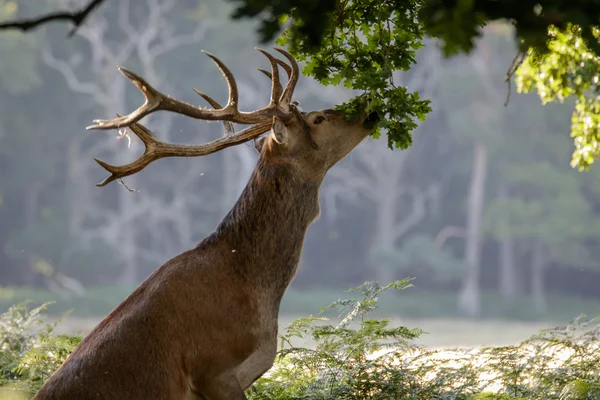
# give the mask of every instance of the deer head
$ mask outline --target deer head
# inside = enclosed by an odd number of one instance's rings
[[[109,120],[97,120],[86,129],[109,129],[129,127],[136,136],[140,138],[146,147],[142,156],[128,165],[114,166],[97,159],[95,161],[112,174],[97,186],[103,186],[113,181],[138,172],[155,160],[166,157],[192,157],[210,154],[225,148],[255,139],[255,147],[265,160],[288,163],[299,176],[323,178],[328,169],[343,158],[367,136],[372,133],[379,119],[376,113],[367,115],[363,112],[359,118],[348,120],[343,111],[331,110],[300,112],[291,98],[299,77],[299,65],[289,53],[281,49],[274,49],[287,58],[289,65],[261,49],[256,49],[268,58],[272,72],[258,69],[272,80],[270,102],[266,107],[252,112],[242,112],[238,110],[238,89],[233,75],[223,62],[213,55],[203,51],[217,66],[225,78],[229,88],[229,97],[225,108],[202,91],[194,90],[212,106],[212,110],[197,107],[182,101],[176,100],[158,91],[142,78],[119,66],[119,71],[136,85],[145,97],[145,103],[130,114]],[[197,119],[252,125],[244,130],[202,145],[188,145],[170,144],[160,141],[146,128],[137,122],[145,116],[158,110],[170,111]],[[289,78],[285,89],[281,85],[278,67],[283,67]],[[258,138],[268,130],[268,136]]]

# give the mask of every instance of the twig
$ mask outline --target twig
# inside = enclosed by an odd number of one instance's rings
[[[117,179],[117,182],[122,186],[129,192],[132,193],[139,192],[139,190],[133,189],[128,187],[122,179]]]
[[[75,26],[69,31],[68,36],[71,37],[75,33],[77,29],[95,8],[102,4],[105,0],[91,0],[87,6],[76,12],[72,12],[64,11],[51,13],[35,19],[18,20],[2,23],[0,23],[0,30],[15,29],[19,29],[25,32],[34,29],[40,25],[50,22],[64,20],[71,21]]]
[[[525,60],[524,53],[520,50],[515,56],[506,74],[505,78],[505,82],[507,82],[507,94],[506,99],[504,104],[505,108],[509,103],[511,92],[511,79],[516,71]]]

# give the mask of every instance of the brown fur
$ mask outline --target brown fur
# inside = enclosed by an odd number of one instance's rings
[[[261,156],[248,184],[235,205],[213,233],[192,249],[173,258],[160,267],[94,329],[83,340],[63,365],[49,378],[34,400],[141,400],[154,399],[177,400],[190,399],[245,400],[244,391],[272,366],[276,354],[279,305],[285,290],[296,273],[306,229],[319,215],[318,192],[327,170],[346,155],[373,130],[362,121],[347,122],[339,112],[327,110],[297,115],[287,126],[275,119],[270,135],[257,143]],[[319,125],[313,123],[317,117],[324,119]]]

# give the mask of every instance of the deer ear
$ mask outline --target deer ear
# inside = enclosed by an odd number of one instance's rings
[[[283,122],[279,118],[274,117],[272,127],[270,133],[276,143],[280,145],[287,145],[288,141],[288,136],[289,136],[287,128]]]
[[[263,137],[256,138],[253,142],[255,150],[260,154],[262,151],[263,146],[266,139],[266,136],[261,136]]]

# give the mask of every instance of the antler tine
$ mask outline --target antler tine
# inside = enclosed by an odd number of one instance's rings
[[[269,72],[263,69],[259,68],[256,69],[261,72],[265,75],[270,79],[272,79],[272,74]]]
[[[276,58],[275,59],[275,60],[279,66],[281,66],[285,71],[289,80],[291,73],[291,68],[284,62]],[[271,79],[271,73],[263,69],[259,68],[256,69],[258,70],[264,74]]]
[[[93,159],[112,175],[96,185],[100,187],[104,186],[113,181],[137,173],[154,161],[167,157],[194,157],[206,155],[219,151],[225,148],[249,141],[259,136],[270,129],[272,122],[270,121],[253,125],[241,131],[234,135],[223,137],[205,144],[195,145],[169,144],[156,139],[148,129],[139,123],[135,123],[131,124],[130,129],[143,141],[146,146],[144,153],[135,161],[126,165],[120,166],[114,166],[96,158]]]
[[[228,86],[229,92],[228,102],[225,108],[232,107],[237,111],[237,106],[239,98],[239,94],[236,81],[233,75],[223,62],[215,56],[208,52],[201,50],[204,54],[211,58],[211,59],[217,66],[222,74],[225,78]]]
[[[275,58],[275,60],[279,66],[281,66],[285,71],[288,78],[289,79],[291,75],[292,71],[291,67],[286,63],[283,61],[279,59]]]
[[[202,97],[215,109],[220,109],[222,108],[220,104],[211,97],[200,91],[194,88],[193,89],[196,93]],[[235,130],[232,123],[229,121],[223,121],[224,126],[225,128],[225,132],[228,134],[232,134],[236,131]]]
[[[166,96],[154,88],[146,81],[136,74],[118,65],[117,69],[120,73],[130,80],[141,91],[145,98],[145,103],[133,112],[126,116],[119,115],[117,118],[110,120],[92,120],[96,124],[86,127],[86,130],[95,129],[107,129],[124,127],[142,118],[146,115],[160,108],[161,100]]]
[[[291,73],[291,69],[287,64],[280,60],[276,58],[275,59],[275,60],[279,66],[282,66],[286,72],[289,80]],[[269,72],[261,68],[257,68],[257,70],[261,72],[265,75],[270,79],[272,79],[272,76],[271,72]]]
[[[202,92],[197,89],[193,88],[192,89],[193,91],[205,99],[213,108],[218,109],[222,108],[219,103],[214,100],[213,98]]]
[[[199,108],[185,102],[176,100],[162,93],[153,87],[145,80],[136,74],[121,67],[117,69],[126,77],[131,80],[134,85],[140,89],[145,98],[144,104],[130,114],[109,120],[94,120],[95,125],[90,125],[85,129],[112,129],[130,126],[149,114],[159,110],[163,110],[185,115],[193,118],[205,120],[226,120],[246,124],[252,124],[264,122],[269,116],[265,114],[265,109],[247,113],[239,112],[237,108],[238,92],[233,76],[220,60],[210,55],[225,77],[229,87],[229,100],[226,107],[213,110],[207,110]]]
[[[94,124],[85,129],[112,129],[130,126],[149,114],[159,110],[169,111],[197,119],[228,121],[244,124],[256,124],[271,120],[273,116],[286,120],[293,118],[289,108],[289,103],[298,78],[298,68],[293,59],[287,52],[282,52],[292,63],[288,84],[280,97],[266,107],[252,112],[239,112],[238,107],[238,89],[233,75],[223,62],[209,52],[204,52],[217,66],[226,79],[229,89],[228,104],[223,108],[209,110],[196,107],[183,101],[176,100],[160,92],[139,76],[119,66],[119,71],[141,90],[145,98],[144,104],[130,114],[109,120],[94,120]],[[284,66],[283,61],[273,58],[273,62],[270,57],[270,62]],[[274,95],[278,95],[276,84],[275,89]],[[287,73],[290,66],[284,67]]]
[[[291,69],[291,73],[288,82],[280,99],[280,104],[284,105],[284,111],[289,113],[289,105],[292,99],[293,93],[299,77],[299,67],[296,61],[292,55],[286,51],[282,49],[278,48],[273,48],[286,57],[290,63]]]
[[[291,67],[281,60],[274,57],[274,61],[285,70],[285,71],[289,81],[292,71]],[[256,69],[265,75],[270,79],[272,80],[272,73],[265,70],[261,68]]]
[[[117,69],[140,90],[145,98],[145,102],[136,110],[125,116],[117,114],[116,118],[109,120],[94,120],[95,124],[87,127],[87,129],[110,129],[128,127],[145,144],[145,151],[138,159],[128,165],[114,166],[95,158],[111,175],[97,186],[103,186],[113,181],[137,173],[155,160],[166,157],[192,157],[210,154],[225,148],[254,139],[270,129],[274,116],[288,122],[294,115],[294,110],[291,106],[291,100],[299,75],[298,65],[290,54],[280,49],[275,49],[290,60],[291,66],[258,48],[267,57],[271,66],[271,73],[260,70],[272,79],[271,99],[268,106],[252,112],[239,112],[238,107],[239,94],[234,76],[221,60],[207,52],[203,51],[217,66],[225,78],[229,89],[227,106],[223,107],[211,97],[196,89],[193,90],[215,109],[204,109],[169,97],[154,88],[145,80],[136,74],[121,67]],[[224,122],[227,133],[234,133],[232,123],[250,124],[251,126],[233,135],[229,135],[202,145],[183,145],[166,143],[155,138],[152,132],[137,122],[143,117],[158,110],[170,111],[198,119]],[[278,65],[282,67],[288,75],[288,83],[283,90],[279,77]]]
[[[95,186],[104,186],[113,181],[138,172],[153,160],[149,160],[145,165],[144,162],[138,162],[132,169],[127,169],[126,166],[113,166],[95,157],[94,160],[110,173],[110,176]],[[134,122],[129,128],[143,143],[145,147],[144,153],[137,161],[147,158],[156,151],[156,149],[162,142],[155,138],[155,137],[151,131],[142,125]],[[121,118],[123,116],[117,113],[117,118]]]
[[[281,68],[283,68],[289,80],[292,74],[292,70],[289,65],[288,65],[282,61],[278,58],[276,58],[275,61]],[[261,68],[255,68],[267,76],[271,79],[271,73]]]
[[[270,54],[264,50],[259,48],[255,48],[260,52],[267,58],[271,66],[271,79],[272,83],[271,96],[269,106],[276,107],[278,103],[283,92],[283,89],[280,80],[276,59]]]

